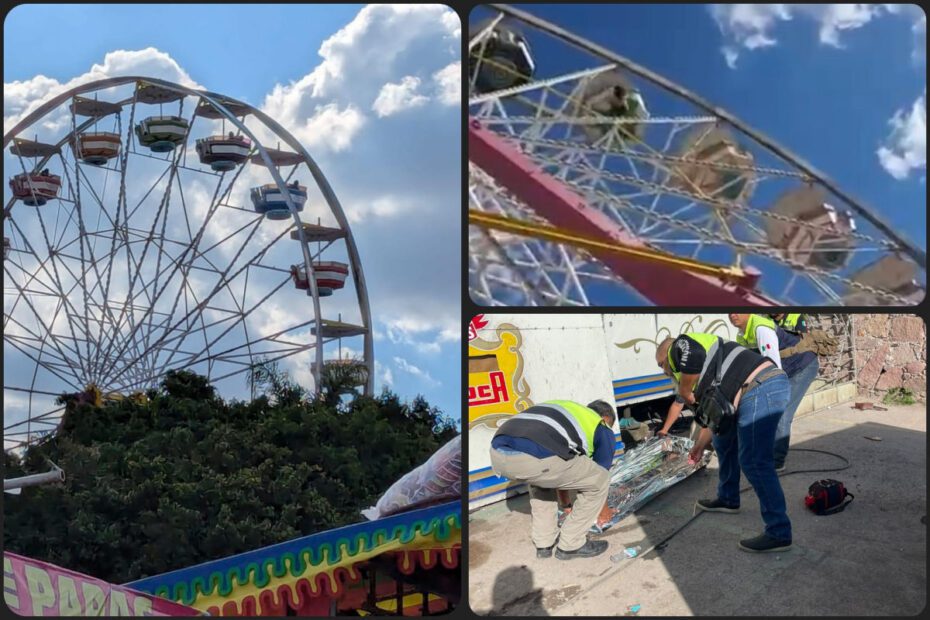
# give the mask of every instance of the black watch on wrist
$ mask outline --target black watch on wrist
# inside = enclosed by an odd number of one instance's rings
[[[680,394],[676,393],[674,397],[674,401],[677,403],[682,404],[687,404],[687,402],[685,398]]]

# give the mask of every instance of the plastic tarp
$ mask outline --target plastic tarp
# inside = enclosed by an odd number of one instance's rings
[[[650,438],[635,448],[626,452],[611,470],[606,510],[590,530],[596,533],[605,531],[642,506],[654,497],[704,467],[711,460],[708,452],[696,463],[689,461],[689,452],[694,443],[690,438],[671,437],[656,437]]]
[[[50,564],[6,552],[4,556],[4,602],[15,614],[26,616],[73,616],[82,617],[105,616],[176,616],[187,617],[204,615],[195,609],[158,597],[142,593],[123,586],[116,585]]]
[[[458,435],[438,450],[423,464],[408,473],[396,482],[384,493],[375,506],[362,511],[363,515],[371,521],[402,512],[461,497],[461,476],[462,470],[461,435]]]

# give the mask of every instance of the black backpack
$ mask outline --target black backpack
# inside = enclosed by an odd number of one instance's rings
[[[724,395],[720,388],[722,381],[722,374],[724,358],[723,353],[723,339],[718,337],[718,346],[713,363],[715,367],[715,373],[708,385],[701,390],[700,400],[696,403],[695,416],[700,425],[708,428],[718,434],[726,434],[732,427],[737,415],[737,411],[731,400]],[[703,383],[707,382],[706,377]]]
[[[808,494],[805,498],[805,505],[816,514],[820,516],[832,514],[842,511],[854,499],[854,495],[848,492],[842,482],[831,479],[824,479],[810,485]]]

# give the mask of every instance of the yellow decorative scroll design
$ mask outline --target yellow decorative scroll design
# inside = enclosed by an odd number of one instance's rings
[[[530,398],[530,387],[523,376],[524,368],[524,359],[521,351],[522,336],[518,327],[507,322],[495,328],[492,339],[476,338],[469,343],[469,391],[492,385],[492,373],[502,374],[507,396],[506,400],[485,404],[469,405],[469,429],[482,424],[492,430],[496,430],[497,426],[514,414],[525,410],[533,404]]]
[[[657,348],[662,341],[669,337],[676,337],[679,335],[690,332],[700,332],[714,334],[722,337],[726,339],[730,339],[728,323],[721,319],[713,319],[705,328],[701,328],[699,324],[703,322],[704,318],[700,315],[696,315],[683,323],[677,333],[673,333],[668,327],[662,327],[656,333],[653,339],[645,338],[637,338],[614,344],[621,349],[628,349],[632,348],[635,353],[641,353],[640,345],[646,343],[651,344]]]

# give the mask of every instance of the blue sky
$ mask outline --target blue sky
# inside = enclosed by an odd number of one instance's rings
[[[788,147],[873,209],[922,248],[926,246],[926,109],[925,16],[915,5],[891,5],[891,9],[866,9],[864,5],[822,5],[818,8],[795,5],[616,5],[556,4],[518,7],[612,50],[684,86]],[[544,66],[546,76],[557,75],[559,61],[567,71],[580,68],[567,57],[558,56],[562,46],[536,36],[534,48],[538,66]],[[478,8],[469,16],[472,24],[491,14]],[[878,152],[884,146],[893,157],[886,157],[886,169]]]
[[[457,420],[460,407],[460,165],[460,23],[453,11],[444,6],[280,5],[226,5],[51,5],[19,6],[7,15],[4,25],[4,120],[6,129],[42,100],[72,84],[108,76],[141,74],[195,85],[259,105],[303,142],[318,162],[343,204],[358,242],[371,300],[378,368],[376,386],[388,384],[405,399],[421,394]]]

